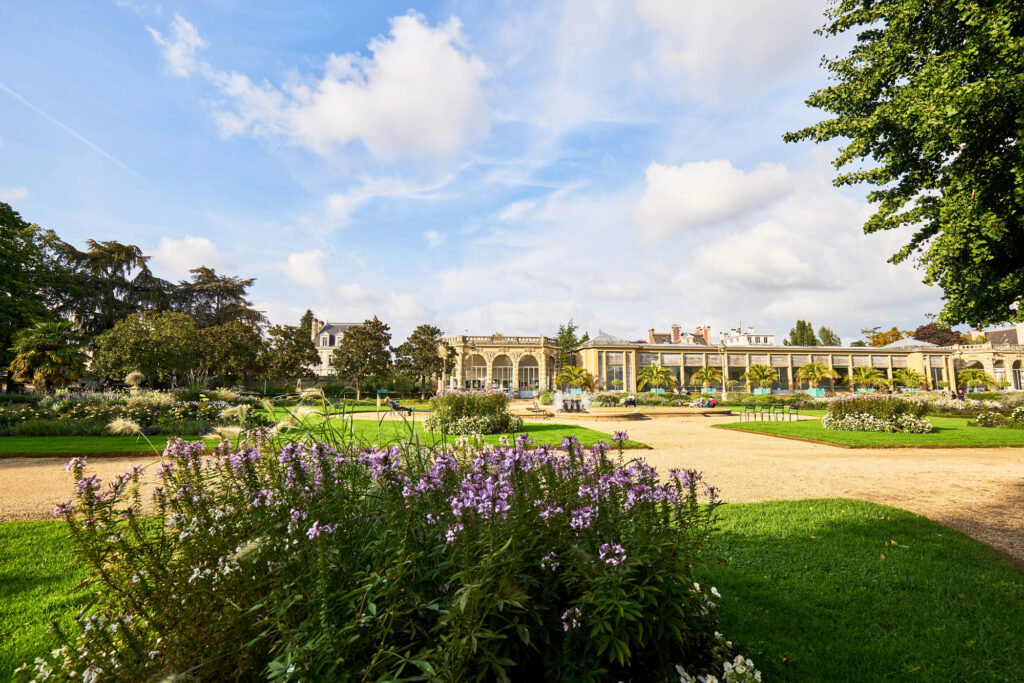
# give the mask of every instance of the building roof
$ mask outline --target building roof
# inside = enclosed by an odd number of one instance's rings
[[[634,343],[628,340],[613,336],[600,329],[597,335],[584,342],[580,347],[603,346],[612,346],[629,345]]]
[[[938,347],[938,345],[930,342],[911,338],[907,338],[894,341],[879,348],[888,349],[906,349],[923,348]]]
[[[318,335],[327,334],[342,334],[352,327],[363,323],[349,322],[327,322],[323,328],[317,333]]]
[[[1022,342],[1018,339],[1017,328],[1009,328],[1009,329],[986,331],[985,334],[989,342],[995,344],[1009,344],[1014,345]]]

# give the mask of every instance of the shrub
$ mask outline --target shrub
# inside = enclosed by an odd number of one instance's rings
[[[549,391],[541,392],[539,399],[540,404],[545,405],[553,405],[554,401],[554,393]]]
[[[23,404],[36,404],[43,396],[37,393],[0,393],[0,406],[6,405]]]
[[[919,417],[906,413],[901,413],[891,417],[878,417],[874,415],[861,413],[848,413],[838,418],[830,414],[822,417],[822,426],[827,429],[844,431],[875,432],[930,433],[933,428],[930,422],[924,417]]]
[[[881,396],[862,396],[852,395],[834,399],[828,402],[828,416],[834,419],[842,419],[849,416],[858,415],[866,415],[890,422],[902,414],[919,419],[927,413],[927,404],[897,397]]]
[[[81,458],[69,463],[78,481],[76,499],[54,511],[66,519],[82,559],[93,566],[96,606],[60,651],[16,672],[16,678],[164,680],[185,676],[207,680],[274,678],[351,681],[413,678],[455,680],[535,679],[584,680],[679,680],[680,673],[722,676],[737,662],[717,629],[717,589],[695,583],[695,571],[705,569],[704,545],[715,524],[716,494],[695,471],[672,471],[665,481],[642,460],[614,463],[604,443],[584,452],[573,438],[564,439],[563,452],[545,447],[530,450],[523,434],[512,448],[431,452],[411,446],[360,453],[319,444],[278,444],[257,431],[236,449],[223,442],[212,459],[203,459],[201,446],[174,440],[165,450],[153,521],[140,516],[139,467],[115,478],[104,491],[98,478],[86,476]]]
[[[491,390],[483,391],[448,391],[431,398],[431,415],[424,423],[427,430],[448,434],[480,434],[511,433],[522,428],[522,419],[508,412],[508,397],[504,392]]]

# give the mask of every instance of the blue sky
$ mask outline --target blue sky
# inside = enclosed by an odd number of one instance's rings
[[[748,325],[782,336],[799,317],[830,326],[851,342],[865,325],[916,327],[939,308],[939,292],[920,284],[920,271],[885,263],[904,235],[863,235],[864,191],[832,188],[831,148],[783,144],[781,135],[817,119],[802,101],[825,82],[818,58],[843,51],[845,43],[813,36],[825,2],[750,0],[692,3],[663,0],[586,2],[420,3],[94,1],[0,4],[0,199],[71,242],[111,238],[142,245],[159,275],[177,279],[199,264],[257,279],[252,298],[276,322],[295,322],[306,308],[330,320],[361,320],[377,314],[400,337],[423,321],[454,333],[550,334],[570,316],[587,329],[638,339],[649,328]]]

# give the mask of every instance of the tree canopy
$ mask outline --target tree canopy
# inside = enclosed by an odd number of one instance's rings
[[[819,346],[841,346],[842,342],[840,336],[826,326],[821,326],[818,331]]]
[[[966,343],[967,339],[962,333],[955,331],[946,326],[942,326],[935,322],[931,322],[920,326],[913,331],[912,336],[914,339],[931,343],[941,346],[949,346],[957,344]]]
[[[173,296],[177,302],[176,309],[190,314],[200,328],[216,326],[235,321],[255,327],[265,324],[267,320],[263,313],[252,308],[252,302],[247,299],[247,291],[255,283],[255,278],[241,278],[219,274],[213,269],[205,266],[201,266],[191,270],[192,276],[190,280],[180,282]]]
[[[568,322],[559,326],[556,338],[560,347],[560,367],[566,367],[570,365],[571,355],[571,350],[580,344],[589,339],[589,335],[585,332],[582,337],[577,337],[576,333],[579,327],[571,318]]]
[[[310,326],[273,325],[268,329],[266,342],[264,348],[264,357],[261,362],[261,370],[268,379],[295,378],[307,375],[310,367],[319,364],[319,357],[311,339]]]
[[[876,331],[871,334],[867,341],[868,345],[872,347],[883,347],[889,344],[912,336],[912,332],[905,330],[899,330],[895,325],[891,329],[883,331],[878,328],[874,328]]]
[[[834,164],[839,171],[835,185],[873,185],[866,198],[877,208],[863,227],[867,233],[905,228],[913,231],[908,243],[889,259],[896,264],[915,257],[925,272],[924,283],[942,287],[944,303],[938,322],[979,326],[1024,318],[1024,258],[1024,146],[1020,145],[1024,122],[1024,17],[1019,0],[968,2],[961,0],[839,0],[826,10],[827,25],[819,32],[828,36],[855,34],[856,43],[848,55],[822,61],[836,82],[812,93],[806,103],[832,117],[784,136],[786,141],[843,142]]]
[[[790,330],[788,338],[783,340],[783,345],[804,346],[819,346],[819,341],[814,331],[813,324],[804,320],[797,320],[795,326]]]
[[[375,317],[361,324],[348,328],[333,355],[331,364],[339,377],[353,381],[357,392],[357,399],[361,398],[362,383],[371,377],[380,377],[386,374],[391,365],[391,336],[389,327]]]
[[[430,378],[439,376],[443,372],[450,372],[455,366],[456,350],[441,339],[443,332],[433,325],[423,324],[414,329],[406,341],[396,348],[395,366],[400,373],[420,383],[421,397],[425,396],[427,389],[427,383]]]
[[[183,382],[188,374],[200,371],[202,359],[202,340],[194,321],[188,314],[165,311],[147,311],[139,314],[130,315],[119,321],[110,329],[95,337],[93,357],[90,369],[96,376],[108,379],[122,379],[132,371],[139,371],[155,384],[168,385],[176,378]]]
[[[65,386],[78,379],[84,370],[87,357],[83,350],[83,337],[72,322],[64,321],[38,323],[14,334],[13,350],[16,354],[10,366],[16,381],[33,383],[36,388],[44,392]]]

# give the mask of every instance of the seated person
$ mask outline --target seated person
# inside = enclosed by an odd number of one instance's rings
[[[711,398],[708,402],[708,407],[714,408],[717,407],[718,403],[716,399],[715,398]]]
[[[413,409],[409,407],[405,407],[401,405],[397,400],[392,399],[388,399],[388,404],[391,410],[398,412],[403,411],[409,414],[413,414]]]

